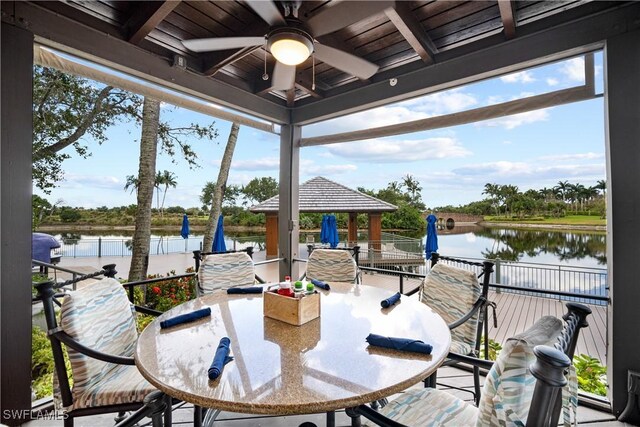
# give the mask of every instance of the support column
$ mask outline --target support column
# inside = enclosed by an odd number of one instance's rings
[[[357,244],[357,233],[358,229],[357,214],[356,212],[349,212],[348,225],[348,245],[351,247]]]
[[[373,249],[378,253],[381,249],[381,213],[369,213],[368,229],[369,241],[369,248]]]
[[[3,22],[1,26],[1,93],[0,184],[0,321],[2,326],[0,348],[0,369],[1,373],[0,408],[2,423],[9,425],[19,425],[28,413],[19,412],[31,409],[31,256],[31,204],[32,184],[31,180],[32,146],[33,33]]]
[[[607,361],[609,390],[614,415],[618,416],[624,408],[627,400],[627,370],[640,371],[640,342],[633,326],[640,324],[638,273],[637,263],[640,255],[640,167],[640,96],[640,29],[607,40],[605,51],[605,123],[607,159],[607,182],[608,186],[607,207],[607,245],[608,283],[610,287],[611,305],[609,312],[608,341],[609,345]]]
[[[289,275],[293,278],[299,277],[299,264],[291,262],[295,258],[299,258],[299,157],[301,133],[301,127],[293,125],[282,125],[281,130],[280,155],[279,204],[278,229],[279,257],[284,259],[279,263],[279,277],[281,281],[285,275]]]
[[[266,214],[266,255],[267,259],[277,258],[278,254],[278,215],[269,213],[270,214]]]

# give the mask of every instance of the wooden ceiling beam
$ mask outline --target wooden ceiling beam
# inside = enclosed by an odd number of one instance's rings
[[[510,39],[514,38],[516,34],[516,26],[515,13],[512,1],[510,0],[498,0],[498,4],[501,18],[503,25],[505,38]]]
[[[435,55],[438,50],[423,26],[413,14],[408,2],[398,1],[394,8],[390,8],[385,11],[387,16],[401,34],[421,58],[424,63],[429,64],[433,63]]]
[[[125,30],[129,43],[138,44],[162,21],[180,4],[181,0],[165,0],[167,1],[141,2],[139,7],[133,13],[125,25]]]

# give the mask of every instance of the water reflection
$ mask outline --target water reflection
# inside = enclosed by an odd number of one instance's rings
[[[562,263],[569,261],[573,262],[589,258],[595,260],[598,265],[606,265],[606,235],[595,233],[563,232],[555,231],[493,228],[480,228],[472,233],[476,236],[491,239],[492,244],[481,251],[482,257],[490,259],[499,259],[509,261],[521,261],[524,256],[528,258],[535,258],[550,254]]]

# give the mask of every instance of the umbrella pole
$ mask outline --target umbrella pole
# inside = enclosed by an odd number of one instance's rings
[[[188,238],[186,238],[185,241],[185,253],[189,252],[188,251]]]

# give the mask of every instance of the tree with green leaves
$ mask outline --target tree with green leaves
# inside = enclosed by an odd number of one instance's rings
[[[169,187],[176,188],[177,184],[176,177],[174,173],[167,170],[162,171],[162,173],[159,173],[159,179],[156,184],[164,186],[162,202],[160,206],[161,217],[163,217],[163,213],[166,196]]]
[[[51,68],[34,66],[33,111],[33,179],[35,186],[48,193],[64,176],[62,165],[65,160],[71,157],[71,153],[65,148],[72,147],[76,154],[87,158],[91,153],[87,144],[90,140],[100,145],[107,141],[106,129],[117,123],[137,118],[142,101],[139,96],[110,86],[106,86],[80,77],[64,73]]]
[[[242,193],[249,202],[254,203],[260,203],[274,196],[278,195],[279,189],[279,184],[273,177],[268,177],[256,178],[253,179],[246,185],[242,187]]]
[[[231,207],[236,205],[238,199],[242,193],[242,188],[238,185],[233,184],[231,185],[226,185],[223,192],[222,207]],[[203,188],[199,198],[202,205],[202,210],[209,210],[213,199],[216,183],[208,181]]]

